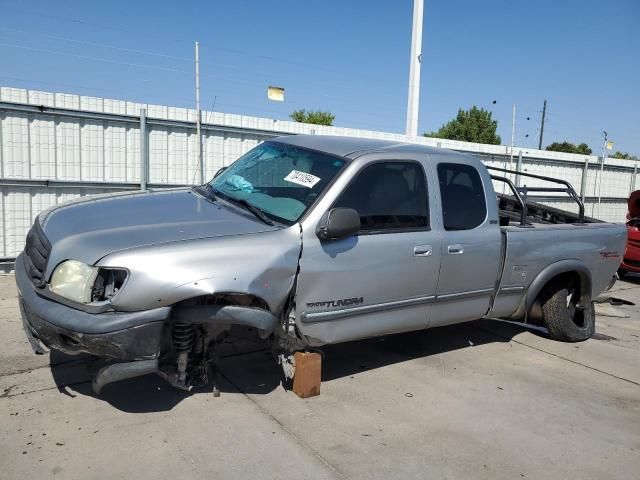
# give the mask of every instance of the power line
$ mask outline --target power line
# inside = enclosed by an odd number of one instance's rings
[[[109,63],[141,68],[144,68],[181,73],[187,73],[187,71],[173,68],[146,64],[140,64],[109,59],[100,57],[96,57],[52,50],[14,44],[0,43],[0,46],[22,49],[57,55],[69,56],[72,57],[87,60],[99,61]]]
[[[184,73],[189,73],[189,71],[168,67],[115,60],[102,57],[74,54],[76,53],[55,51],[43,48],[16,44],[0,43],[0,46],[4,46],[12,48],[28,49],[28,50],[73,57],[87,60],[91,60],[137,67],[140,68],[146,68]],[[80,44],[117,50],[182,60],[192,60],[185,57],[179,57],[165,54],[96,43],[90,42],[86,42],[68,38],[50,35],[42,35],[42,36]],[[234,74],[226,75],[220,73],[218,69],[215,73],[210,73],[206,76],[232,80],[236,83],[243,83],[249,85],[254,85],[264,88],[266,84],[271,83],[268,78],[264,78],[262,82],[246,80],[243,78],[237,78]],[[305,86],[314,85],[321,87],[334,87],[338,88],[343,87],[335,83],[321,83],[304,80]],[[314,95],[341,100],[339,101],[348,100],[350,96],[341,96],[329,94],[322,92],[318,92]],[[236,65],[209,63],[210,66],[214,66],[220,68],[231,68],[238,69],[243,67]],[[251,72],[254,74],[269,75],[267,72]],[[288,91],[296,91],[296,87],[288,87]],[[0,30],[21,31],[13,29],[5,29],[0,27]],[[381,109],[388,111],[396,111],[391,109]],[[386,95],[389,99],[391,95]]]
[[[23,82],[46,85],[63,87],[68,88],[73,88],[87,90],[109,92],[116,93],[120,94],[121,92],[117,90],[113,89],[108,89],[101,87],[82,85],[76,84],[72,84],[60,82],[54,82],[18,77],[4,75],[0,75],[0,78],[16,81]]]
[[[302,66],[316,70],[321,69],[333,73],[340,73],[338,70],[328,69],[320,65],[300,62],[271,56],[263,55],[237,49],[228,48],[206,43],[200,43],[216,50],[223,51],[265,59],[280,63],[284,63],[296,66]],[[40,16],[46,18],[61,20],[77,24],[124,32],[139,35],[140,31],[134,31],[120,27],[109,26],[80,19],[57,15],[44,14],[40,12],[26,10],[13,7],[4,7],[23,14]],[[46,36],[57,39],[78,43],[122,50],[137,53],[160,56],[185,60],[191,60],[191,58],[175,56],[140,50],[113,46],[76,40],[62,37],[44,34],[37,32],[38,35]],[[170,41],[174,43],[191,43],[192,39],[184,39],[170,38],[164,35],[147,35],[151,37],[160,38],[165,41]],[[30,33],[23,30],[0,28],[4,30],[9,30],[17,32]]]
[[[85,20],[58,15],[46,14],[38,11],[28,10],[13,7],[3,6],[3,10],[12,10],[16,12],[31,16],[38,16],[51,19],[65,21],[71,23],[100,28],[107,30],[117,31],[137,35],[141,34],[138,32],[126,29],[93,22],[89,22]],[[187,43],[189,44],[193,41],[189,39],[171,39],[165,36],[155,35],[148,35],[152,37],[165,39],[165,41],[169,40],[175,43]]]
[[[160,57],[165,58],[186,61],[192,61],[192,58],[178,56],[143,50],[98,43],[79,40],[67,37],[65,37],[38,32],[37,35],[41,37],[64,41],[77,44],[123,51],[133,53]],[[23,33],[28,35],[32,35],[34,34],[23,30],[0,27],[0,31],[4,31],[18,33]]]
[[[344,74],[340,70],[328,69],[323,65],[301,62],[284,58],[280,56],[276,57],[254,53],[242,50],[224,47],[207,43],[201,43],[201,46],[205,46],[212,49],[264,59],[279,63],[300,67],[312,69],[315,71],[321,70],[329,73]],[[66,21],[71,23],[101,28],[108,30],[118,31],[132,34],[139,35],[140,31],[134,31],[120,27],[109,26],[80,19],[57,15],[53,15],[11,7],[3,7],[6,9],[15,11],[23,14],[39,16],[52,19]],[[152,38],[156,38],[175,43],[192,43],[192,39],[184,39],[170,38],[166,36],[154,35],[146,35]]]

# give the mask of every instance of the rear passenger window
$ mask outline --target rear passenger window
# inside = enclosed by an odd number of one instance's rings
[[[481,179],[477,170],[473,166],[459,164],[441,163],[437,167],[442,203],[444,226],[445,230],[467,230],[475,228],[483,223],[487,214],[485,197]]]
[[[367,232],[409,229],[423,229],[429,227],[428,216],[427,193],[425,175],[422,166],[416,162],[406,162],[393,161],[375,163],[361,170],[340,196],[334,207],[353,208],[359,212],[361,224],[361,231]]]

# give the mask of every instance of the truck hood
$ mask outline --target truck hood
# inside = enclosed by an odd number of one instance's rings
[[[212,202],[189,189],[165,191],[110,194],[91,197],[52,208],[39,216],[39,220],[47,237],[52,245],[47,271],[47,277],[53,268],[63,260],[74,259],[90,264],[111,253],[137,247],[154,245],[195,239],[255,233],[275,230],[281,227],[267,225],[236,208],[216,202]]]

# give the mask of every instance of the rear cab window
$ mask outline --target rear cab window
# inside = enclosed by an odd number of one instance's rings
[[[445,230],[470,230],[479,226],[485,221],[487,214],[486,198],[481,178],[476,168],[470,165],[451,163],[439,163],[437,169],[441,197],[443,221]]]

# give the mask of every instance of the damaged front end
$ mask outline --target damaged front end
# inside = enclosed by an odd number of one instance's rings
[[[173,307],[170,324],[164,342],[164,346],[158,359],[157,372],[173,386],[182,390],[186,390],[207,385],[215,376],[215,366],[218,356],[218,345],[227,338],[233,327],[245,327],[256,331],[261,339],[267,339],[271,337],[279,320],[266,307],[264,302],[250,295],[230,293],[203,297],[184,302]]]
[[[153,359],[111,364],[100,369],[94,379],[93,386],[96,393],[109,383],[151,373],[158,374],[174,387],[186,391],[212,384],[216,393],[215,377],[220,344],[228,338],[234,326],[254,331],[261,340],[267,340],[288,378],[294,375],[287,375],[287,367],[290,362],[289,352],[304,347],[294,330],[293,323],[277,317],[269,311],[264,301],[250,295],[235,293],[208,296],[189,300],[173,307],[169,319],[164,325],[164,334],[160,343],[158,355]],[[295,317],[295,313],[290,313],[287,317],[292,321]]]
[[[291,302],[287,302],[285,310],[288,314],[279,317],[270,312],[264,301],[248,294],[230,293],[208,296],[189,300],[173,307],[170,317],[166,323],[158,355],[153,359],[111,364],[100,369],[94,378],[93,387],[96,394],[109,383],[151,373],[158,374],[174,387],[185,391],[213,384],[214,393],[217,392],[215,377],[220,345],[230,337],[233,328],[239,327],[256,333],[259,339],[267,341],[273,352],[276,360],[281,366],[286,379],[292,379],[295,366],[291,352],[306,347],[295,329],[295,311]]]
[[[86,353],[105,359],[109,363],[97,372],[93,383],[96,393],[110,383],[151,373],[157,373],[176,388],[187,390],[209,384],[215,377],[215,367],[220,344],[233,339],[233,333],[245,328],[280,351],[286,342],[296,342],[295,338],[283,341],[287,329],[284,312],[289,312],[300,252],[299,226],[274,232],[145,247],[111,254],[94,263],[96,271],[111,273],[126,265],[126,281],[98,275],[92,291],[99,301],[83,305],[68,301],[51,291],[46,263],[39,271],[41,282],[36,284],[29,261],[37,255],[22,253],[16,261],[16,280],[20,294],[20,304],[27,336],[36,353],[44,353],[43,345],[69,354]]]
[[[149,311],[132,313],[109,312],[95,314],[79,311],[38,296],[26,281],[23,268],[17,268],[17,279],[20,286],[20,306],[26,335],[35,353],[44,354],[46,347],[69,354],[88,353],[110,362],[96,373],[93,383],[94,391],[99,394],[103,387],[114,382],[152,373],[158,374],[174,387],[188,391],[195,387],[205,386],[215,379],[215,367],[219,344],[227,339],[233,327],[243,327],[257,333],[259,339],[273,339],[278,323],[277,317],[268,311],[263,301],[249,295],[235,293],[206,296],[182,302],[171,307],[162,307]],[[82,332],[52,323],[46,318],[52,315],[57,318],[65,318],[68,324],[100,325],[108,331],[94,331]]]

